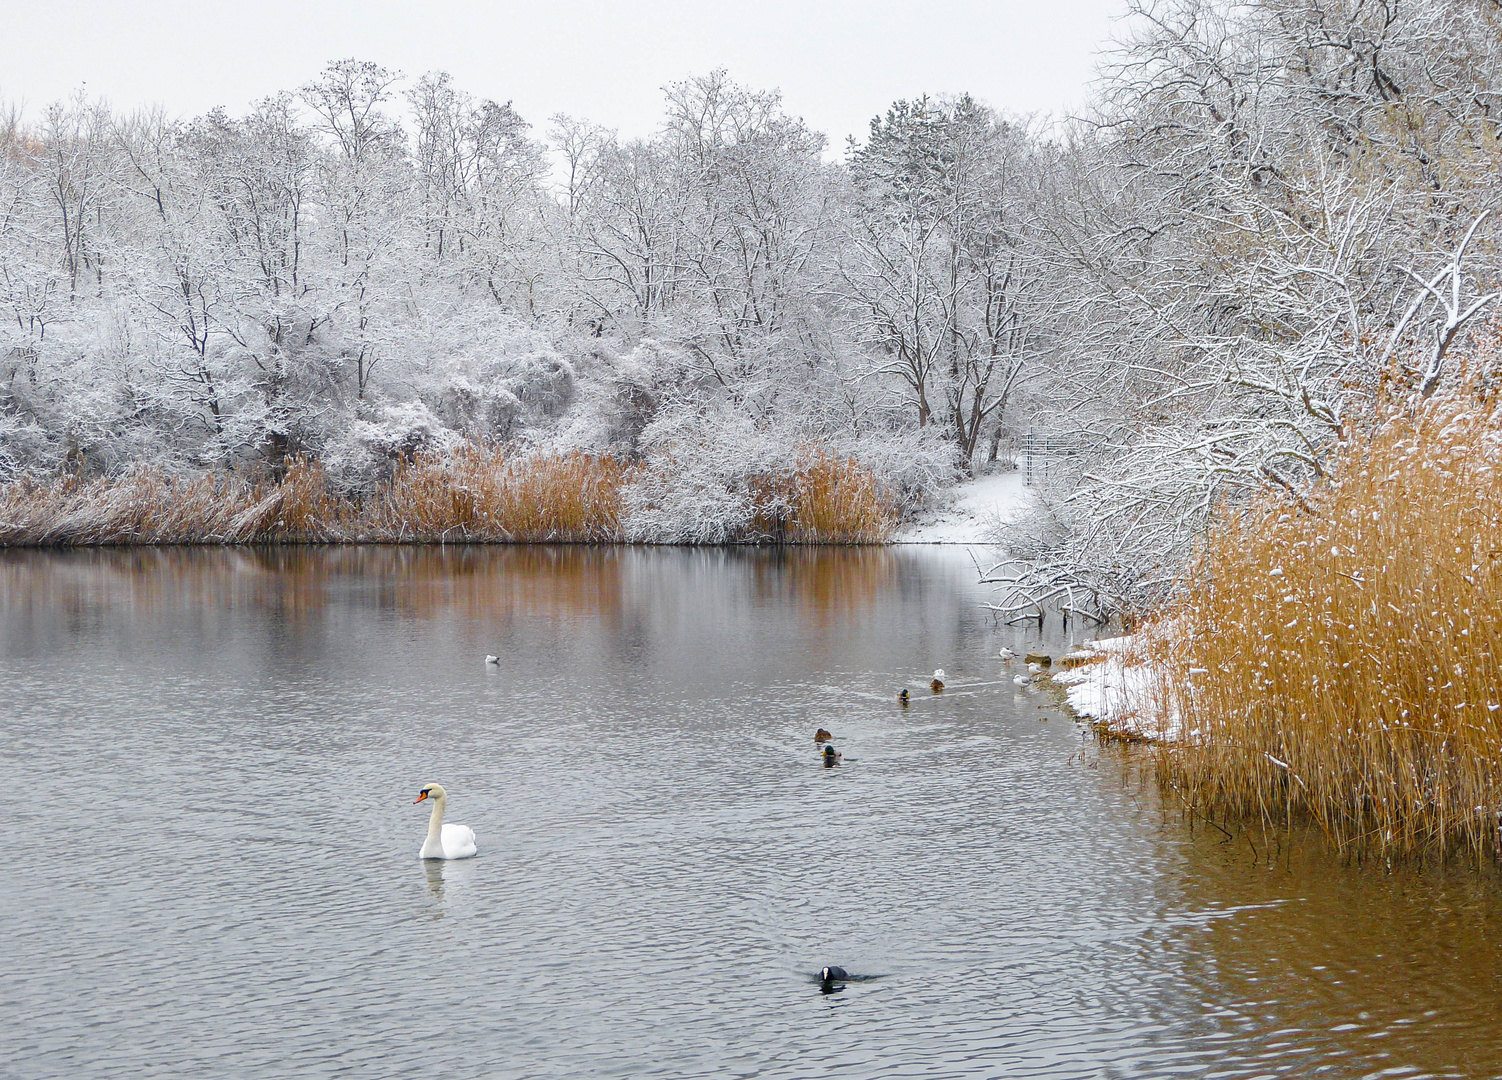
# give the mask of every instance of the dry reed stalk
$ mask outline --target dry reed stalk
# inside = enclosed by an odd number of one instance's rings
[[[68,475],[43,482],[24,479],[0,489],[0,545],[84,545],[282,542],[338,539],[344,535],[352,511],[329,494],[322,469],[314,461],[294,460],[280,481],[259,486],[234,476],[209,474],[186,478],[167,476],[157,469],[140,468],[116,477],[83,480]]]
[[[394,540],[453,542],[584,542],[620,540],[621,489],[627,470],[613,459],[580,454],[510,459],[498,448],[469,443],[448,451],[422,454],[400,470],[377,501],[373,525],[379,534]]]
[[[752,537],[784,542],[818,544],[865,544],[886,542],[901,517],[876,474],[853,458],[837,457],[820,448],[803,447],[797,469],[790,474],[760,475],[748,485],[758,511],[749,526]]]
[[[790,539],[807,543],[867,544],[886,542],[899,520],[897,511],[876,474],[853,458],[841,458],[817,450],[810,454],[793,479],[792,512],[789,531]]]
[[[9,486],[0,497],[0,542],[11,544],[79,545],[218,541],[232,516],[249,497],[249,486],[231,479],[202,476],[189,479],[171,478],[153,469],[138,469],[117,478],[83,481],[67,476],[44,483],[24,481]]]
[[[1502,422],[1494,396],[1460,394],[1431,401],[1416,415],[1392,407],[1368,437],[1351,436],[1338,469],[1315,495],[1313,516],[1271,499],[1220,528],[1205,544],[1178,600],[1147,636],[1169,689],[1161,707],[1176,710],[1190,736],[1159,751],[1160,774],[1200,813],[1250,816],[1280,822],[1310,818],[1336,841],[1410,853],[1465,845],[1477,854],[1498,851],[1502,809],[1502,551]]]
[[[579,453],[509,457],[499,447],[467,442],[449,450],[425,452],[400,467],[390,482],[361,504],[331,495],[321,465],[309,459],[293,459],[280,479],[256,484],[234,476],[206,475],[183,479],[142,467],[116,477],[84,480],[69,476],[43,481],[24,479],[0,489],[0,546],[197,543],[271,543],[367,540],[406,542],[615,542],[624,539],[622,493],[634,470],[613,459]],[[755,535],[794,542],[828,544],[880,543],[888,539],[899,515],[876,474],[856,461],[806,449],[794,474],[761,478],[754,487],[765,514],[752,526]]]

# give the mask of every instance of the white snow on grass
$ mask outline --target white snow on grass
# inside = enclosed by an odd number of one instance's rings
[[[985,544],[998,542],[1003,526],[1019,519],[1034,503],[1033,493],[1024,485],[1021,471],[1012,470],[981,476],[956,486],[954,500],[948,507],[921,521],[904,525],[893,538],[894,543],[954,544]]]
[[[1064,688],[1069,706],[1080,716],[1090,718],[1103,725],[1111,735],[1155,741],[1174,741],[1180,737],[1180,726],[1177,717],[1157,717],[1154,691],[1157,675],[1151,665],[1138,659],[1134,651],[1135,641],[1132,637],[1117,637],[1083,644],[1078,651],[1092,655],[1090,662],[1067,670],[1057,670],[1051,681]]]

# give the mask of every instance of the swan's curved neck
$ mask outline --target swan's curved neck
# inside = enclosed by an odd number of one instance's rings
[[[433,799],[433,805],[430,817],[427,838],[428,844],[441,845],[441,837],[446,801],[445,796],[439,795]]]

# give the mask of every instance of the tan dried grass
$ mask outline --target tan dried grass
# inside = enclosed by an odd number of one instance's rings
[[[1467,392],[1429,402],[1417,415],[1391,407],[1367,438],[1351,437],[1337,470],[1312,498],[1313,515],[1271,498],[1215,531],[1194,565],[1180,597],[1146,636],[1169,689],[1159,707],[1176,710],[1190,736],[1158,751],[1161,776],[1199,813],[1259,818],[1267,823],[1312,820],[1340,845],[1365,844],[1399,852],[1446,851],[1460,844],[1476,853],[1498,852],[1502,807],[1502,424],[1495,396]]]
[[[391,481],[363,500],[333,496],[321,466],[311,459],[294,459],[278,479],[254,481],[236,475],[206,474],[182,479],[143,467],[115,477],[84,480],[71,476],[22,480],[0,488],[0,546],[55,545],[352,542],[617,542],[624,539],[622,489],[633,480],[634,468],[609,457],[582,454],[512,456],[496,446],[468,442],[449,449],[425,452],[399,467]],[[755,497],[768,510],[752,525],[752,538],[823,544],[880,543],[889,537],[899,515],[876,475],[856,460],[809,449],[794,473],[759,480]]]
[[[790,533],[793,539],[807,543],[867,544],[884,542],[889,539],[898,521],[898,512],[877,475],[853,458],[836,456],[822,452],[814,452],[808,456],[793,479],[794,494]]]
[[[350,509],[329,494],[323,471],[314,461],[294,459],[280,481],[256,483],[235,475],[211,474],[177,478],[151,468],[135,469],[117,477],[82,480],[71,475],[42,480],[24,479],[0,489],[0,545],[90,545],[297,542],[340,539],[351,519]]]
[[[620,540],[621,490],[627,470],[613,459],[582,454],[509,458],[498,448],[469,443],[450,451],[425,453],[401,468],[374,505],[372,527],[383,537],[400,541],[455,542],[596,542]]]
[[[758,511],[751,524],[752,536],[783,542],[839,545],[883,543],[889,539],[901,516],[877,474],[853,458],[836,456],[822,449],[805,447],[799,454],[799,464],[792,474],[760,476],[749,485]]]

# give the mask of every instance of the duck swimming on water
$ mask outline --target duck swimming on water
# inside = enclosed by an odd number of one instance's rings
[[[944,679],[945,673],[943,669],[936,669],[930,684],[931,689],[934,693],[938,693],[944,690],[945,686]]]
[[[814,741],[817,743],[829,743],[832,739],[832,735],[827,729],[819,728],[814,735]]]
[[[838,764],[842,758],[842,754],[831,744],[826,744],[822,752],[823,762],[826,767],[832,767]]]
[[[907,688],[903,688],[897,696],[897,699],[900,704],[905,707],[910,704],[909,692]]]

